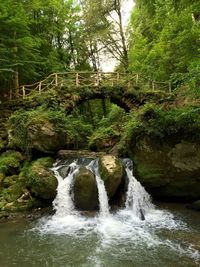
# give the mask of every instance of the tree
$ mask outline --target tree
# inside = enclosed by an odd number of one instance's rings
[[[88,58],[87,48],[84,42],[83,28],[80,22],[80,7],[72,0],[35,0],[31,1],[25,0],[20,2],[16,0],[10,0],[6,1],[0,0],[0,58],[1,62],[0,73],[0,78],[1,90],[15,89],[16,96],[18,93],[18,89],[20,84],[32,83],[44,78],[52,72],[66,71],[70,69],[86,69],[90,68]]]
[[[88,49],[91,60],[93,64],[93,68],[95,69],[99,66],[99,62],[100,52],[108,53],[114,58],[122,65],[126,71],[128,67],[128,53],[127,42],[122,17],[122,6],[123,0],[102,1],[102,0],[95,1],[89,0],[82,0],[83,18],[85,31],[88,35],[87,42]]]
[[[169,0],[164,2],[159,0],[145,1],[147,0],[136,0],[136,5],[133,11],[129,28],[131,32],[129,56],[130,60],[130,68],[128,69],[144,73],[153,79],[162,80],[172,79],[175,83],[179,80],[184,80],[188,77],[191,67],[197,60],[199,52],[199,40],[198,42],[200,31],[199,24],[193,18],[193,14],[197,14],[197,5],[199,8],[199,4],[197,0],[191,1],[185,0],[177,1]]]

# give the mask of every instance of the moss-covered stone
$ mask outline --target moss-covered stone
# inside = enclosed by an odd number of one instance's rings
[[[47,111],[39,109],[38,110],[17,112],[13,114],[9,120],[8,135],[9,143],[9,147],[13,148],[19,148],[25,151],[34,149],[35,150],[47,153],[52,153],[59,150],[61,148],[66,144],[66,136],[65,113],[62,114],[57,111]]]
[[[11,176],[7,176],[4,178],[2,183],[4,188],[7,188],[13,185],[18,182],[19,177],[17,176],[19,175],[13,175]]]
[[[8,151],[3,153],[2,153],[0,157],[0,173],[4,174],[5,175],[10,175],[15,174],[18,170],[19,172],[20,165],[24,158],[23,157],[21,153],[16,151]]]
[[[7,188],[3,188],[2,193],[1,191],[1,195],[7,202],[11,202],[15,201],[23,195],[25,189],[24,188],[24,184],[20,182],[13,184]]]
[[[36,197],[40,199],[46,200],[50,200],[49,201],[54,199],[56,195],[57,184],[58,184],[57,180],[53,173],[49,168],[52,167],[53,161],[54,160],[48,157],[46,158],[42,158],[38,159],[31,164],[27,166],[25,166],[20,175],[21,177],[25,177],[26,181],[27,188],[29,188],[30,192]]]
[[[200,211],[200,200],[196,201],[192,203],[187,205],[187,208],[198,211]]]
[[[99,170],[101,177],[104,182],[107,193],[110,199],[114,195],[122,180],[124,172],[123,166],[121,161],[116,157],[112,155],[106,155],[99,158]]]
[[[3,187],[0,194],[0,210],[3,211],[13,212],[20,211],[25,211],[35,207],[38,207],[39,203],[39,201],[32,197],[28,189],[27,191],[25,180],[16,175],[9,177],[5,177],[5,178],[3,182]]]
[[[154,197],[161,199],[186,201],[191,200],[195,200],[200,198],[200,144],[182,140],[177,143],[166,137],[165,142],[158,141],[160,140],[147,137],[138,141],[137,145],[133,150],[133,158],[135,165],[136,176]]]
[[[75,176],[74,185],[74,199],[75,205],[78,209],[83,210],[95,210],[98,206],[98,191],[94,174],[91,171],[84,167],[81,167],[78,174]]]

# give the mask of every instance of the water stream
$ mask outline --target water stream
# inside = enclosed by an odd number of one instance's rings
[[[100,209],[97,214],[84,214],[76,211],[73,202],[73,195],[72,191],[73,183],[73,178],[78,171],[80,165],[78,161],[73,161],[69,163],[65,175],[61,175],[62,165],[58,164],[54,166],[53,170],[58,180],[57,196],[54,201],[55,215],[44,217],[35,224],[29,225],[24,233],[16,237],[12,239],[12,247],[18,247],[16,251],[12,248],[14,259],[12,260],[6,255],[7,251],[11,246],[10,242],[0,244],[1,248],[0,253],[0,259],[3,263],[2,267],[8,267],[17,265],[22,267],[31,266],[72,267],[70,266],[95,267],[119,267],[123,266],[138,267],[147,267],[151,266],[160,267],[193,267],[200,266],[200,238],[199,234],[200,228],[200,218],[199,214],[193,213],[195,220],[191,222],[191,216],[186,215],[186,211],[172,211],[155,207],[152,203],[149,195],[133,175],[132,164],[130,160],[124,160],[125,167],[129,183],[128,184],[125,207],[115,212],[110,211],[108,200],[104,184],[99,174],[97,161],[92,161],[86,162],[83,164],[95,174],[99,193],[99,203]]]

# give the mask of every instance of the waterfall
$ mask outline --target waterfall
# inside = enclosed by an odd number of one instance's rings
[[[74,161],[70,165],[69,163],[67,175],[64,178],[60,175],[59,170],[62,167],[67,165],[62,165],[56,166],[52,169],[58,181],[57,194],[57,195],[53,203],[54,210],[56,211],[56,216],[65,216],[76,213],[73,201],[71,194],[71,190],[73,183],[73,179],[75,175],[76,174],[77,174],[81,165],[80,164],[83,164],[83,160],[79,165],[78,159]],[[93,172],[96,178],[97,188],[98,189],[99,205],[100,213],[99,211],[100,216],[105,217],[109,215],[109,209],[108,198],[104,183],[100,176],[98,168],[98,160],[93,160],[86,164],[86,168],[87,168],[92,172]]]
[[[99,172],[98,164],[98,160],[95,160],[91,162],[88,167],[95,175],[97,184],[98,192],[99,202],[100,216],[105,217],[107,217],[109,214],[109,209],[108,198],[105,186],[103,180],[102,180],[100,175]]]
[[[126,196],[126,204],[125,202],[126,209],[131,209],[133,213],[136,217],[138,217],[143,220],[145,219],[145,214],[149,211],[153,209],[154,209],[154,205],[152,204],[150,195],[149,195],[139,181],[137,181],[133,174],[133,164],[131,160],[129,159],[125,159],[123,160],[125,167],[126,173],[129,181],[128,186],[128,188]]]
[[[100,217],[105,217],[109,216],[109,209],[108,198],[105,186],[103,181],[100,176],[99,172],[99,168],[98,159],[84,162],[83,160],[75,160],[69,164],[59,165],[52,168],[56,177],[58,181],[57,196],[53,202],[53,206],[56,212],[55,215],[58,216],[64,216],[77,213],[75,209],[71,193],[71,189],[73,184],[73,180],[74,176],[78,173],[80,166],[83,165],[92,172],[95,176],[98,190],[99,206],[99,213]],[[154,209],[150,196],[136,179],[133,174],[133,165],[131,159],[123,159],[128,180],[128,189],[126,195],[126,201],[125,206],[127,210],[131,210],[134,216],[144,220],[146,214],[149,210]],[[68,166],[68,171],[64,178],[60,175],[59,170],[64,166]]]
[[[73,180],[74,176],[79,170],[79,166],[75,160],[74,162],[73,162],[69,165],[68,174],[64,178],[60,175],[59,170],[62,166],[57,166],[53,168],[52,169],[58,181],[57,194],[56,198],[53,202],[53,206],[56,212],[56,216],[65,216],[70,214],[75,213],[75,210],[73,201],[70,193]]]
[[[173,255],[195,259],[200,260],[200,254],[189,242],[188,246],[185,241],[179,244],[176,239],[172,239],[171,231],[188,231],[187,225],[168,211],[156,209],[151,202],[150,196],[136,179],[133,174],[133,162],[129,159],[124,159],[123,162],[125,167],[128,184],[128,188],[126,194],[125,208],[119,210],[115,212],[109,213],[108,197],[106,191],[104,183],[100,176],[98,160],[86,159],[69,159],[64,162],[57,163],[52,169],[58,181],[57,195],[53,203],[55,211],[54,215],[42,218],[38,223],[34,230],[42,234],[51,234],[61,235],[61,244],[67,240],[66,245],[69,245],[68,250],[63,246],[55,245],[54,239],[48,238],[48,242],[52,240],[52,247],[58,247],[58,251],[64,251],[61,258],[69,251],[74,259],[74,255],[79,255],[80,247],[90,251],[87,260],[81,255],[84,260],[87,266],[109,266],[109,264],[104,264],[104,260],[113,255],[120,259],[119,262],[120,266],[124,263],[124,259],[134,256],[136,251],[136,258],[131,262],[135,264],[135,260],[143,258],[143,252],[145,251],[144,257],[149,252],[148,257],[153,258],[151,253],[156,253],[155,256],[156,261],[163,249],[164,251],[164,257]],[[90,170],[95,176],[98,190],[99,206],[99,216],[92,216],[76,211],[73,201],[73,181],[75,176],[79,171],[81,165]],[[119,265],[114,260],[113,264]],[[162,266],[156,262],[156,266]],[[163,230],[164,235],[160,236]],[[169,235],[166,239],[167,232]],[[45,241],[45,238],[40,239]],[[102,261],[99,261],[99,256]]]

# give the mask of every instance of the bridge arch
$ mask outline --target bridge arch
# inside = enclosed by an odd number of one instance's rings
[[[126,92],[125,88],[119,87],[113,87],[112,90],[108,90],[108,88],[104,87],[100,88],[99,87],[97,91],[96,88],[91,88],[90,92],[86,93],[85,91],[84,93],[84,89],[80,90],[77,95],[72,96],[73,101],[72,105],[70,105],[66,107],[66,111],[67,113],[71,113],[75,108],[86,102],[90,100],[103,99],[109,99],[111,103],[115,104],[126,111],[127,112],[129,112],[132,108],[137,107],[138,107],[144,104],[144,101],[139,99],[134,93],[130,93]]]

